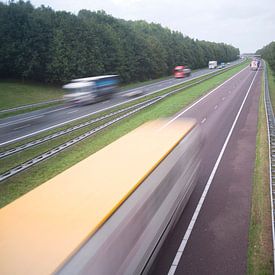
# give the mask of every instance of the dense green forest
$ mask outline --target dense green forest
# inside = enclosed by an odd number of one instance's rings
[[[273,41],[261,49],[256,52],[256,54],[260,54],[269,64],[273,71],[275,71],[275,41]]]
[[[0,3],[0,78],[13,78],[55,83],[65,82],[73,78],[105,74],[119,74],[124,82],[140,81],[170,75],[174,66],[179,65],[187,65],[194,69],[207,66],[209,60],[214,60],[226,62],[235,60],[239,54],[239,49],[227,44],[195,40],[157,24],[143,21],[128,21],[114,18],[103,11],[92,12],[87,10],[82,10],[76,15],[63,11],[55,11],[48,7],[43,6],[36,8],[29,2],[21,1],[17,2],[11,1],[7,4]]]

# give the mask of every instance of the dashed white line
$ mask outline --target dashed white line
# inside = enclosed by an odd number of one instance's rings
[[[188,227],[186,232],[178,249],[177,253],[175,257],[168,273],[168,275],[173,275],[176,271],[178,264],[186,246],[188,240],[190,236],[201,209],[204,202],[209,189],[217,170],[224,153],[226,148],[234,129],[239,117],[247,98],[250,92],[251,88],[258,73],[258,71],[257,71],[250,85],[245,97],[233,123],[222,148],[213,169],[207,182],[201,197],[194,213]]]
[[[66,113],[69,114],[75,113],[79,111],[79,109],[75,110],[72,111]]]
[[[201,122],[201,124],[205,123],[207,119],[205,117]]]
[[[27,117],[13,121],[0,124],[0,128],[3,127],[4,127],[20,123],[25,121],[32,120],[43,117],[44,116],[47,114],[53,113],[55,112],[69,108],[69,107],[65,106],[67,107],[64,107],[50,111],[48,111],[39,115],[35,115]]]
[[[218,107],[218,105],[215,105],[214,109],[215,111]]]
[[[25,121],[32,120],[43,117],[45,115],[37,115],[33,116],[30,116],[25,118],[19,119],[15,121],[8,122],[6,123],[0,124],[0,128],[3,127],[4,127],[20,123]]]
[[[180,117],[186,112],[192,108],[200,102],[204,100],[205,98],[209,96],[218,89],[228,82],[234,78],[246,69],[248,68],[246,67],[228,79],[224,82],[208,93],[202,97],[197,101],[192,104],[192,105],[185,109],[180,113],[178,114],[173,118],[169,121],[163,126],[159,129],[161,130],[168,126],[169,125],[174,121]]]
[[[225,97],[223,97],[222,100],[223,102],[225,99]]]
[[[45,112],[45,114],[50,114],[51,113],[58,112],[58,111],[70,108],[69,106],[64,106],[66,107],[63,107],[49,111]]]
[[[13,131],[25,128],[31,126],[31,124],[27,124],[19,127],[17,127],[11,130],[15,130]]]
[[[229,90],[229,94],[231,94],[231,90]]]

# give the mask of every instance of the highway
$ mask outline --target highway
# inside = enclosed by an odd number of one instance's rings
[[[246,274],[246,269],[250,205],[255,156],[258,109],[259,97],[261,89],[261,70],[254,72],[247,67],[191,106],[175,116],[170,123],[177,119],[188,117],[196,118],[201,125],[204,138],[204,143],[202,153],[202,165],[198,183],[180,219],[165,241],[149,274]]]
[[[261,70],[255,72],[246,67],[210,92],[171,118],[169,125],[180,118],[195,118],[200,125],[203,137],[202,164],[197,186],[178,222],[169,234],[160,251],[154,264],[149,274],[242,274],[246,273],[247,252],[250,204],[255,156],[255,151],[257,127],[258,105],[261,86]],[[2,128],[17,126],[18,133],[31,127],[20,127],[21,124],[36,120],[35,116],[43,115],[38,113],[31,116],[12,118],[6,126],[2,121]],[[83,107],[84,117],[88,112],[85,107],[99,108],[94,113],[107,107],[103,104],[120,104],[118,99],[125,100],[124,96],[119,96],[110,101]],[[47,110],[48,114],[53,116],[53,122],[59,123],[54,118],[54,114],[63,111],[76,111],[79,107],[71,108],[63,106],[61,110],[57,109]],[[157,90],[156,85],[169,84],[170,80],[152,85],[155,89],[147,93]],[[71,112],[72,115],[79,112]],[[11,139],[16,137],[12,134]],[[20,121],[19,126],[16,121]]]
[[[153,93],[159,90],[161,90],[177,84],[183,83],[190,80],[213,72],[218,70],[201,69],[193,73],[190,77],[182,79],[176,79],[172,78],[136,88],[120,92],[110,100],[104,101],[98,103],[85,106],[70,106],[62,105],[57,107],[53,107],[10,117],[5,119],[0,119],[0,146],[6,145],[40,133],[89,116],[92,114],[99,112],[103,110],[107,110],[115,106],[118,106],[132,99],[125,97],[125,94],[139,90],[143,90],[143,95]],[[231,63],[232,66],[241,61],[239,60]]]

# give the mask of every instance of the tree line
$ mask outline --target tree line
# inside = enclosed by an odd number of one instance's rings
[[[194,69],[207,66],[209,60],[216,60],[220,62],[227,62],[237,59],[240,50],[228,44],[195,40],[183,35],[182,33],[165,28],[158,24],[141,21],[128,21],[116,18],[101,11],[93,12],[86,10],[81,10],[77,15],[63,11],[55,11],[49,7],[43,6],[36,8],[29,2],[20,1],[16,2],[11,1],[7,4],[0,2],[0,75],[4,79],[5,77],[55,83],[63,83],[74,78],[106,74],[119,74],[123,82],[131,82],[152,79],[171,74],[173,68],[177,65],[186,65]]]
[[[256,54],[260,54],[262,58],[266,60],[269,64],[273,71],[275,72],[275,41],[273,41],[261,49],[259,49],[256,53]]]

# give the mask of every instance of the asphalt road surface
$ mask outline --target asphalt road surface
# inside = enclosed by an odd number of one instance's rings
[[[105,109],[107,109],[125,102],[130,99],[124,96],[124,95],[130,92],[134,92],[141,89],[145,95],[171,86],[176,84],[183,83],[191,79],[211,73],[216,70],[202,69],[195,72],[189,77],[182,79],[176,79],[172,78],[144,86],[129,90],[120,92],[110,100],[104,101],[98,103],[85,106],[76,106],[72,107],[64,105],[62,106],[48,108],[19,115],[0,120],[0,146],[12,143],[34,135],[50,129],[52,129],[70,122],[74,121]],[[240,60],[236,60],[238,61],[232,62],[230,66],[240,62]]]
[[[204,138],[204,144],[202,154],[202,165],[198,183],[180,219],[174,228],[169,234],[150,272],[152,274],[246,274],[246,270],[250,205],[252,187],[256,139],[259,95],[261,90],[261,70],[256,72],[247,67],[208,95],[192,106],[178,115],[180,117],[194,117],[200,123]]]

